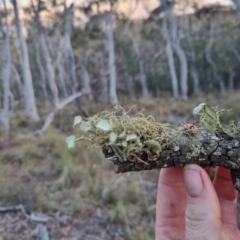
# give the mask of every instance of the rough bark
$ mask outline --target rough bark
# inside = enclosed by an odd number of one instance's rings
[[[0,114],[0,120],[3,126],[4,130],[4,131],[8,132],[9,130],[9,110],[10,104],[9,100],[10,96],[10,88],[11,68],[11,60],[10,41],[9,30],[7,14],[8,14],[5,0],[3,1],[4,5],[5,25],[5,35],[3,53],[2,73],[3,89],[3,109],[1,109]]]
[[[121,173],[133,171],[139,171],[155,169],[187,165],[192,163],[208,167],[221,166],[230,169],[240,169],[240,138],[233,139],[229,139],[219,138],[215,135],[204,131],[202,131],[199,136],[199,141],[198,146],[202,148],[201,153],[191,157],[187,156],[192,154],[191,140],[186,141],[178,140],[178,147],[171,148],[163,150],[156,161],[149,161],[144,155],[140,158],[145,162],[134,161],[128,161],[120,162],[116,156],[109,156],[105,149],[103,149],[106,159],[107,158],[115,163],[118,167],[117,173]]]
[[[19,42],[20,54],[21,69],[22,71],[24,86],[24,94],[26,109],[27,115],[30,119],[34,121],[38,121],[39,119],[38,113],[37,111],[35,98],[32,81],[32,75],[30,69],[29,59],[27,46],[25,38],[23,37],[21,25],[19,18],[17,2],[17,0],[12,0],[13,8],[14,6],[15,22],[16,28]]]

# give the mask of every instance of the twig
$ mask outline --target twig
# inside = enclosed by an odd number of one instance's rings
[[[46,227],[42,224],[37,224],[36,229],[36,231],[40,238],[40,240],[49,240],[49,235]]]
[[[61,102],[58,106],[58,107],[53,110],[48,114],[42,127],[36,131],[35,130],[35,134],[40,135],[45,132],[53,120],[56,113],[58,111],[65,107],[65,106],[73,101],[77,98],[81,96],[83,93],[81,92],[77,92],[79,93],[76,93],[67,98]]]
[[[129,154],[134,157],[140,162],[144,163],[145,165],[149,165],[149,164],[137,156],[137,155],[133,153]]]
[[[27,219],[28,220],[35,222],[40,222],[44,223],[48,221],[49,219],[49,217],[45,215],[41,214],[32,213],[29,215],[27,214],[23,205],[21,204],[13,206],[0,207],[0,213],[14,212],[21,211]]]

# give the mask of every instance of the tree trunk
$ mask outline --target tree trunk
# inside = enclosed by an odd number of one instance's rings
[[[24,95],[24,86],[22,82],[21,83],[21,79],[17,70],[14,64],[12,64],[11,68],[12,70],[13,78],[16,83],[18,86],[19,91],[24,98],[25,93]]]
[[[193,93],[196,97],[197,96],[201,95],[201,91],[199,83],[199,78],[198,73],[194,65],[191,64],[190,67],[190,74],[193,80]]]
[[[24,94],[26,109],[27,115],[30,119],[34,121],[38,121],[39,119],[38,113],[37,111],[35,98],[32,81],[32,77],[30,69],[28,51],[25,38],[23,37],[22,30],[19,18],[17,2],[17,0],[12,0],[13,8],[14,6],[15,22],[16,28],[19,42],[20,52],[20,56],[21,68],[23,77],[24,85]]]
[[[72,24],[72,12],[73,4],[69,7],[68,8],[65,4],[64,16],[65,14],[65,21],[64,40],[64,47],[67,66],[69,77],[71,84],[73,87],[72,89],[73,93],[77,91],[78,87],[78,84],[76,78],[75,66],[75,62],[70,39]]]
[[[37,36],[36,36],[34,41],[36,53],[36,62],[39,70],[40,76],[40,86],[41,86],[44,99],[45,102],[47,102],[48,98],[47,90],[46,79],[44,68],[42,64],[40,53],[39,46],[39,42]]]
[[[181,93],[181,97],[186,100],[188,97],[188,67],[186,55],[180,44],[180,40],[178,35],[176,18],[173,12],[173,10],[171,7],[169,11],[169,16],[171,24],[170,30],[171,34],[171,43],[178,57],[180,65],[180,83]]]
[[[218,81],[220,92],[222,96],[226,96],[227,93],[226,90],[224,83],[220,75],[219,74],[218,70],[216,65],[211,57],[211,49],[214,42],[213,35],[213,30],[214,28],[212,22],[211,25],[209,40],[208,42],[205,50],[206,54],[206,58],[208,62],[211,66],[213,70],[214,78]]]
[[[229,70],[228,88],[228,93],[231,94],[233,93],[234,89],[234,81],[235,73],[231,67]]]
[[[52,95],[53,101],[55,107],[56,109],[59,103],[59,98],[57,85],[55,79],[55,74],[48,48],[46,42],[45,37],[41,31],[39,34],[39,39],[41,46],[42,52],[42,56],[44,59],[47,76],[48,81]]]
[[[181,95],[184,100],[186,100],[188,97],[188,80],[187,78],[188,74],[188,70],[187,61],[185,53],[181,47],[180,47],[179,43],[174,43],[173,46],[178,56],[180,64],[180,81]]]
[[[100,91],[99,101],[102,103],[100,104],[106,105],[108,101],[108,74],[106,72],[106,64],[101,60],[102,58],[101,54],[98,58],[95,59],[98,61],[95,61],[97,66],[98,66],[99,71],[100,85],[101,93]]]
[[[3,89],[3,108],[0,113],[0,119],[4,129],[4,131],[8,132],[9,130],[9,108],[10,88],[11,68],[11,60],[10,41],[9,30],[7,14],[8,14],[5,0],[3,1],[4,5],[5,25],[5,35],[3,53],[2,73]]]
[[[185,33],[189,47],[189,51],[186,52],[190,60],[189,69],[190,75],[193,81],[193,93],[196,97],[197,96],[201,95],[201,90],[199,82],[199,75],[196,66],[196,56],[193,44],[192,37],[190,32],[189,15],[184,13],[185,22],[186,26],[185,25],[186,31]]]
[[[67,98],[68,97],[68,93],[67,89],[65,75],[66,77],[65,69],[64,71],[63,65],[61,59],[60,52],[57,53],[56,68],[58,72],[58,76],[60,88],[62,91],[62,95],[63,93],[64,98]]]
[[[133,45],[134,51],[137,57],[138,64],[140,77],[140,81],[142,90],[143,97],[146,99],[150,98],[149,97],[149,94],[147,86],[146,76],[144,68],[144,63],[142,59],[141,58],[140,50],[138,45],[135,39],[134,38],[129,26],[129,22],[127,22],[125,26],[125,29],[128,37],[132,43]]]
[[[110,82],[109,85],[109,95],[111,104],[114,105],[118,104],[118,100],[117,96],[116,87],[117,78],[116,74],[115,55],[114,45],[113,30],[113,17],[111,12],[107,14],[104,20],[103,29],[104,33],[106,37],[106,42],[105,40],[106,47],[108,54],[108,65]]]
[[[84,63],[81,62],[80,65],[82,76],[83,84],[83,91],[87,96],[89,101],[92,102],[93,102],[93,97],[91,88],[90,83],[90,79],[89,74],[86,68]]]
[[[32,10],[34,11],[35,17],[35,26],[37,30],[36,33],[38,42],[41,49],[42,54],[41,56],[43,60],[45,68],[46,73],[46,77],[49,84],[53,100],[54,105],[57,109],[57,107],[59,103],[58,89],[56,84],[54,68],[53,67],[52,61],[47,45],[45,37],[43,31],[40,16],[40,9],[41,3],[40,0],[36,8],[33,4],[32,2]]]
[[[65,56],[67,64],[67,68],[70,81],[70,83],[72,94],[75,94],[78,90],[78,84],[77,82],[75,69],[76,69],[74,56],[73,54],[72,47],[70,39],[72,26],[72,16],[73,2],[68,8],[66,5],[66,1],[64,4],[65,28],[64,31],[64,44]],[[78,108],[79,112],[82,116],[85,116],[86,115],[82,108],[81,103],[79,98],[78,97],[75,101],[76,107]]]
[[[173,53],[172,49],[171,42],[169,34],[169,31],[167,27],[166,16],[164,16],[161,28],[160,29],[161,32],[166,42],[166,46],[165,49],[168,61],[168,64],[170,72],[172,86],[173,94],[174,98],[179,98],[179,93],[178,80],[176,70]]]

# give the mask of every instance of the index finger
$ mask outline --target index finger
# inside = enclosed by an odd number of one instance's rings
[[[220,207],[221,207],[222,219],[223,224],[228,225],[235,226],[236,228],[237,224],[237,215],[236,217],[237,211],[237,192],[232,182],[230,171],[221,167],[218,167],[216,173],[214,180],[214,186],[219,199]]]
[[[173,168],[162,169],[160,175],[159,179],[157,199],[156,214],[156,224],[155,226],[156,240],[173,239],[185,239],[185,216],[186,198],[186,194],[182,168],[177,167]]]

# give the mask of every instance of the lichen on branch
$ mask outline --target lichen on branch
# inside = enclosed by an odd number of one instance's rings
[[[161,156],[168,159],[171,154],[171,161],[175,161],[173,157],[178,156],[175,160],[179,161],[179,156],[182,157],[182,162],[190,162],[200,156],[205,156],[212,152],[216,147],[217,139],[225,138],[231,140],[237,137],[240,127],[231,121],[226,127],[222,125],[220,119],[223,110],[216,108],[209,108],[204,102],[193,109],[193,115],[199,118],[201,126],[197,127],[191,124],[185,124],[176,128],[165,123],[159,123],[151,116],[145,116],[141,111],[133,116],[128,115],[131,110],[127,111],[120,106],[115,106],[112,111],[105,111],[88,118],[83,118],[77,115],[74,119],[73,127],[80,130],[78,131],[83,134],[79,136],[72,135],[67,138],[66,141],[69,148],[74,148],[76,142],[85,140],[90,142],[93,147],[102,149],[106,157],[114,161],[117,165],[133,163],[139,164],[145,168],[149,168],[155,166],[153,162],[159,160]],[[160,164],[160,167],[167,167],[170,163],[164,165]],[[204,137],[208,139],[206,144]]]

